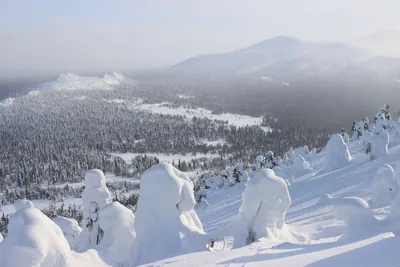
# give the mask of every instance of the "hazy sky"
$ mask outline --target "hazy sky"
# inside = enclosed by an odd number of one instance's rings
[[[119,70],[167,66],[194,55],[234,50],[277,35],[290,35],[306,40],[352,41],[363,35],[372,33],[378,30],[400,26],[400,0],[394,0],[158,0],[108,0],[0,0],[0,76],[13,76],[18,73],[25,74],[54,73],[68,71],[107,71],[115,68]]]

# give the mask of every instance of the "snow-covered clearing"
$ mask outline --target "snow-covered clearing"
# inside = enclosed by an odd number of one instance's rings
[[[132,108],[146,111],[159,114],[172,115],[180,115],[190,119],[194,117],[201,118],[207,118],[211,120],[226,121],[228,125],[233,125],[238,127],[251,126],[256,126],[262,124],[262,117],[252,117],[245,115],[241,115],[228,113],[220,114],[213,114],[211,110],[209,110],[202,108],[186,108],[181,106],[177,107],[172,107],[172,104],[168,102],[165,102],[153,104],[143,104],[139,102],[132,105]],[[268,127],[262,127],[266,131],[271,131],[272,129]]]

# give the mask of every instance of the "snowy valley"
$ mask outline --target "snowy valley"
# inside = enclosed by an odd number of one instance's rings
[[[396,266],[400,259],[395,250],[400,243],[398,236],[400,217],[400,121],[389,113],[389,105],[383,105],[378,111],[373,122],[366,118],[354,123],[351,130],[331,135],[323,147],[310,149],[305,145],[276,154],[269,150],[254,150],[252,155],[235,154],[229,138],[219,138],[217,129],[213,137],[199,135],[194,143],[209,150],[188,154],[172,154],[159,149],[150,154],[136,149],[149,141],[139,135],[99,150],[105,152],[96,164],[90,159],[84,163],[64,169],[69,163],[60,161],[60,170],[31,168],[25,179],[23,168],[30,168],[29,162],[21,166],[21,174],[2,180],[2,233],[0,244],[0,267],[105,266],[122,267],[145,266],[317,266],[325,267],[336,266]],[[143,104],[136,95],[130,98],[117,96],[120,89],[113,89],[112,99],[124,99],[120,101],[104,101],[104,95],[98,95],[96,90],[78,89],[72,97],[51,90],[26,95],[3,107],[2,113],[10,115],[16,105],[37,112],[50,122],[55,117],[45,117],[46,112],[40,113],[40,109],[46,107],[49,97],[68,99],[68,103],[93,102],[91,107],[115,107],[114,112],[139,112],[136,122],[143,121],[144,115],[154,120],[170,116],[171,122],[186,124],[196,120],[194,126],[201,122],[219,125],[218,119],[188,112],[187,117],[172,113],[173,105],[157,104]],[[276,132],[273,128],[267,131],[245,116],[233,115],[231,128],[221,127],[235,132],[237,127],[255,127],[264,135]],[[73,156],[82,159],[79,153],[96,153],[88,142],[86,149]],[[57,153],[52,153],[53,162],[59,161]],[[76,92],[86,94],[89,98],[82,98]],[[102,161],[103,171],[96,168]],[[84,181],[78,178],[84,171]],[[57,124],[50,123],[54,128],[57,133]],[[81,132],[72,131],[77,138]],[[45,176],[58,172],[57,180],[53,175]],[[105,140],[113,135],[104,134]],[[86,139],[90,136],[82,130]],[[42,195],[47,191],[48,199]]]

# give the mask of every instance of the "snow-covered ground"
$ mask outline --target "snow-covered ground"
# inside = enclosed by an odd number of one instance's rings
[[[132,160],[132,159],[138,156],[141,156],[156,157],[161,161],[172,163],[173,161],[177,164],[179,160],[184,161],[190,161],[193,159],[197,159],[206,157],[209,158],[217,158],[221,156],[217,154],[212,154],[196,153],[196,155],[191,154],[181,155],[177,154],[173,154],[153,153],[148,153],[144,154],[140,153],[112,153],[112,155],[120,157],[129,164]]]
[[[233,114],[229,113],[219,114],[212,114],[212,111],[202,108],[186,108],[181,106],[179,107],[172,107],[172,104],[168,102],[157,103],[153,104],[145,104],[138,102],[131,106],[131,108],[136,109],[142,110],[150,112],[159,114],[172,115],[179,115],[184,116],[189,119],[192,119],[193,117],[202,118],[207,118],[211,120],[226,121],[230,125],[234,125],[238,127],[249,126],[256,126],[262,124],[262,117],[252,117],[245,115]],[[266,131],[271,131],[271,128],[267,127],[262,127]]]
[[[297,179],[295,183],[289,186],[292,204],[286,216],[287,226],[294,232],[299,234],[297,240],[286,241],[270,239],[237,249],[218,252],[201,252],[183,255],[163,260],[145,266],[267,266],[297,267],[301,266],[314,267],[336,267],[341,266],[374,267],[399,266],[400,255],[397,251],[400,244],[400,237],[395,237],[392,233],[378,232],[365,233],[364,238],[345,240],[339,240],[346,230],[344,223],[335,219],[332,210],[332,206],[322,204],[319,199],[325,194],[332,194],[335,199],[352,196],[371,201],[371,186],[379,168],[386,164],[395,165],[400,159],[400,146],[395,146],[390,149],[389,154],[373,161],[360,152],[361,143],[353,142],[348,146],[354,160],[347,167],[328,173],[320,172],[324,167],[325,152],[307,157],[311,167],[315,171]],[[216,190],[206,195],[209,206],[201,203],[196,210],[203,224],[205,230],[210,236],[215,238],[224,236],[224,231],[237,217],[242,201],[241,195],[244,188],[235,187]],[[374,211],[377,218],[384,219],[387,215],[390,209],[386,207]]]

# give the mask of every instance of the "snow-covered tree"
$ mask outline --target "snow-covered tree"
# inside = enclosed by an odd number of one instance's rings
[[[350,140],[350,138],[348,134],[344,129],[345,128],[342,128],[340,134],[343,138],[346,143],[348,143]]]
[[[260,170],[265,167],[265,157],[261,155],[258,155],[256,158],[256,170]]]
[[[370,152],[371,160],[374,160],[382,156],[384,156],[388,154],[389,136],[389,135],[385,130],[381,128],[380,131],[373,135],[369,136],[368,141],[369,139],[370,148]]]
[[[86,172],[85,177],[85,188],[82,194],[83,210],[82,226],[83,230],[77,243],[76,251],[81,252],[94,247],[99,244],[103,236],[103,232],[99,225],[99,213],[101,208],[112,201],[111,196],[106,184],[106,180],[103,172],[97,169],[93,169]]]
[[[24,198],[25,199],[19,199],[14,202],[14,207],[15,211],[16,211],[26,208],[30,208],[34,207],[33,202]]]
[[[272,234],[276,237],[280,235],[285,225],[285,216],[287,211],[291,204],[291,199],[286,182],[280,177],[276,176],[275,172],[270,169],[262,169],[253,177],[249,181],[242,195],[242,204],[239,211],[239,215],[234,228],[235,247],[239,247],[263,237],[267,237]]]
[[[379,168],[375,177],[374,178],[371,188],[372,192],[371,207],[374,208],[379,208],[390,205],[394,197],[395,197],[399,190],[397,183],[395,171],[393,169],[390,165],[386,164]]]
[[[187,175],[181,172],[170,164],[166,163],[160,163],[145,171],[141,177],[140,197],[138,203],[135,218],[134,228],[137,234],[131,253],[131,258],[128,263],[128,266],[134,266],[185,253],[203,250],[207,242],[202,225],[194,209],[195,201],[193,190],[193,184],[190,180]]]
[[[105,232],[102,240],[96,248],[98,250],[101,257],[106,263],[112,266],[117,266],[129,257],[130,250],[137,234],[134,229],[134,215],[132,211],[122,205],[118,202],[113,202],[106,205],[101,209],[100,214],[99,221],[101,229]]]
[[[70,247],[61,230],[56,224],[39,210],[35,208],[25,208],[16,212],[10,219],[8,236],[0,243],[0,266],[7,267],[41,266],[46,267],[54,266],[71,267],[73,263]]]
[[[341,135],[335,133],[330,139],[327,144],[326,149],[324,163],[324,171],[329,172],[345,167],[349,164],[352,159],[352,157],[349,152],[348,148]]]
[[[297,178],[313,171],[313,170],[310,166],[309,162],[305,160],[303,156],[299,155],[295,155],[294,160],[293,158],[293,163],[290,167],[290,173],[293,177]]]
[[[333,205],[333,213],[336,219],[345,222],[346,229],[344,234],[342,235],[341,240],[350,240],[354,238],[361,238],[367,236],[372,232],[376,232],[379,226],[378,220],[374,218],[373,212],[369,205],[364,199],[356,197],[333,198],[331,195],[325,195],[320,200],[319,204],[326,205]]]
[[[59,226],[63,233],[69,244],[71,249],[72,249],[76,246],[75,245],[79,239],[82,229],[76,220],[60,216],[56,216],[58,217],[53,218],[53,221]]]

